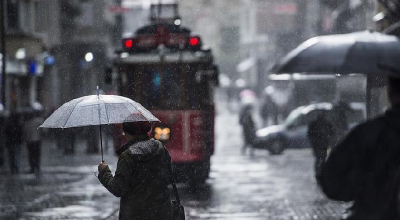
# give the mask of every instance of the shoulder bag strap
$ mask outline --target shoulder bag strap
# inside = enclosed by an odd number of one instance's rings
[[[168,154],[168,150],[163,146],[166,160],[168,165],[169,175],[170,183],[172,184],[175,197],[176,200],[179,205],[180,205],[180,199],[176,185],[174,179],[172,169],[171,160],[168,160],[169,156]]]

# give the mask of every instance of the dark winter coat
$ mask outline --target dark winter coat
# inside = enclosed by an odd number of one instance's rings
[[[315,169],[318,173],[322,163],[325,161],[328,148],[331,145],[334,132],[332,124],[326,119],[324,115],[320,115],[317,119],[311,122],[308,127],[308,131],[307,134],[311,144],[315,158]]]
[[[170,156],[160,142],[153,139],[142,139],[129,142],[122,149],[123,151],[118,160],[117,168],[114,177],[108,168],[99,173],[99,179],[105,188],[117,197],[121,197],[119,220],[170,220],[172,212],[168,186],[169,182],[169,174],[167,161],[170,161]]]
[[[318,145],[325,144],[330,141],[330,139],[333,134],[333,126],[324,116],[320,116],[309,124],[308,126],[308,130],[307,134],[310,140],[313,145]]]
[[[322,189],[327,196],[332,199],[342,201],[354,201],[351,211],[352,213],[349,219],[358,220],[399,220],[396,208],[398,190],[396,181],[400,165],[400,106],[396,106],[391,110],[387,111],[383,116],[361,124],[356,127],[335,147],[325,163],[322,166],[321,172],[317,176],[318,181]]]
[[[22,144],[22,128],[18,115],[11,115],[7,121],[4,130],[4,132],[6,147],[14,147],[15,144]]]
[[[324,116],[320,116],[315,120],[310,123],[308,127],[308,132],[307,134],[311,143],[312,143],[312,146],[314,149],[321,146],[322,145],[324,145],[324,148],[327,148],[330,143],[331,140],[334,132],[332,123],[329,122]]]
[[[255,137],[255,126],[254,122],[252,118],[251,111],[245,108],[240,115],[239,122],[242,125],[244,138],[246,144],[253,144]]]

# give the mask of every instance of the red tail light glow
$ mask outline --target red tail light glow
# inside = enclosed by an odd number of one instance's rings
[[[132,39],[128,39],[124,41],[124,44],[125,48],[132,48],[134,43]]]
[[[198,46],[200,42],[199,38],[197,37],[191,37],[189,40],[190,47],[191,46]]]

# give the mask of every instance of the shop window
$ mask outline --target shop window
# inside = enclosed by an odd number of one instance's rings
[[[34,14],[33,3],[32,1],[22,0],[7,0],[7,29],[10,31],[33,32]]]
[[[19,28],[19,4],[18,0],[8,0],[7,3],[7,28],[13,30],[18,30]]]
[[[48,28],[48,13],[45,11],[49,11],[47,9],[48,4],[47,6],[44,1],[38,0],[36,0],[34,3],[34,13],[35,21],[34,26],[35,28],[35,32],[40,33],[41,33],[45,32]]]

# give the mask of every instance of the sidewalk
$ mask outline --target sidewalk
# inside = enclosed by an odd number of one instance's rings
[[[93,173],[97,170],[97,165],[101,160],[101,154],[90,155],[86,154],[86,143],[78,140],[75,149],[75,154],[71,155],[63,155],[62,150],[58,149],[53,141],[46,139],[43,144],[42,149],[42,171],[40,175],[28,174],[29,167],[26,147],[22,147],[20,162],[21,174],[15,175],[10,174],[7,160],[4,167],[0,168],[0,186],[2,189],[0,192],[0,219],[44,219],[48,218],[55,219],[100,219],[110,214],[118,205],[118,199],[113,196],[105,189],[101,185]],[[117,157],[113,155],[113,148],[104,153],[104,158],[110,165],[111,169],[116,167]]]

